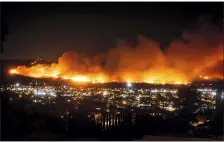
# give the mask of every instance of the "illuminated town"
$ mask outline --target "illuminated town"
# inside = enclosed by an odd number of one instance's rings
[[[33,101],[33,103],[39,103],[44,105],[48,104],[47,102],[54,104],[57,97],[60,96],[64,98],[68,104],[73,104],[77,110],[80,106],[85,104],[85,100],[90,100],[96,104],[91,106],[91,111],[95,111],[99,110],[108,112],[111,111],[108,106],[112,106],[116,108],[124,108],[128,106],[133,109],[148,109],[157,107],[164,111],[171,111],[175,112],[181,109],[181,106],[177,106],[176,102],[181,101],[180,97],[179,99],[178,89],[172,88],[152,88],[148,89],[140,88],[140,89],[132,87],[132,83],[127,83],[125,88],[99,88],[93,87],[89,88],[83,87],[73,87],[65,85],[54,87],[56,86],[49,86],[44,83],[40,83],[36,82],[31,82],[30,85],[25,85],[18,83],[11,85],[7,85],[1,88],[1,91],[7,90],[12,91],[18,94],[18,98],[26,97],[28,99]],[[198,106],[198,108],[209,109],[215,109],[215,98],[217,91],[216,89],[202,87],[195,90],[200,93],[199,98],[201,106]],[[161,115],[161,112],[156,114]]]

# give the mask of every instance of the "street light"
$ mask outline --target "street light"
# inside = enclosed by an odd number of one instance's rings
[[[18,83],[16,83],[16,87],[19,87],[21,85]]]
[[[128,86],[126,87],[132,87],[132,83],[128,82],[126,85]]]

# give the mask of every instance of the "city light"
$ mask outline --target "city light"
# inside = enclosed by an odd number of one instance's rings
[[[69,103],[74,101],[79,105],[83,103],[82,100],[89,99],[89,97],[94,97],[92,101],[101,102],[107,102],[107,105],[114,105],[118,108],[122,108],[127,105],[135,107],[149,107],[156,106],[166,111],[170,111],[174,112],[179,108],[174,108],[175,103],[174,102],[174,98],[179,100],[178,93],[178,89],[170,88],[162,87],[164,88],[150,88],[146,89],[142,88],[133,88],[131,82],[129,82],[125,85],[130,87],[118,88],[107,88],[101,87],[103,88],[87,87],[74,87],[65,85],[57,86],[48,85],[46,82],[45,86],[44,84],[37,81],[37,86],[28,85],[19,84],[17,83],[14,85],[10,85],[6,87],[0,88],[0,90],[6,89],[18,93],[18,98],[27,97],[34,102],[38,102],[42,104],[47,104],[43,100],[51,97],[50,101],[55,102],[55,98],[59,95],[66,98],[66,102]],[[203,102],[201,108],[206,108],[215,109],[215,97],[214,97],[217,93],[217,89],[207,88],[201,88],[203,87],[197,89],[198,93],[200,94],[199,99]],[[96,110],[106,110],[106,106],[95,107]],[[74,107],[78,109],[78,105]],[[223,96],[222,97],[223,100]]]
[[[106,97],[108,93],[107,91],[103,91],[103,96]]]
[[[211,95],[215,96],[216,94],[216,92],[211,92]]]
[[[172,107],[174,106],[170,105],[164,109],[166,109],[166,110],[170,111],[174,111],[176,109]]]
[[[16,86],[19,87],[21,85],[18,83],[16,83]]]
[[[132,83],[128,82],[127,85],[127,87],[132,87]]]

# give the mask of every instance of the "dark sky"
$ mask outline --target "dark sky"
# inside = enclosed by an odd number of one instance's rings
[[[36,3],[38,2],[26,3],[25,2],[15,3],[11,2],[2,4],[2,19],[8,26],[9,33],[4,44],[4,54],[0,55],[4,58],[14,58],[24,59],[40,57],[46,59],[55,60],[65,51],[70,50],[74,50],[79,52],[83,52],[87,54],[94,54],[100,52],[105,52],[115,46],[117,40],[126,40],[135,43],[138,35],[143,35],[151,38],[157,41],[161,44],[162,48],[166,48],[172,40],[176,39],[181,37],[181,32],[195,21],[199,17],[203,15],[209,15],[214,16],[214,18],[220,19],[223,14],[223,8],[222,3],[203,2],[197,3],[196,2],[190,3],[176,3],[172,2],[166,3],[144,2],[138,3],[134,2],[118,3],[101,2],[89,3],[68,2],[64,3],[54,2],[56,3]]]

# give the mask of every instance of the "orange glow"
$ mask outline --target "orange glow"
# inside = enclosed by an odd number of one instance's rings
[[[62,79],[67,80],[70,78],[67,76],[63,76]]]
[[[158,69],[152,69],[144,71],[145,72],[141,74],[137,72],[130,73],[130,71],[128,74],[122,73],[119,79],[118,78],[114,79],[113,77],[106,74],[100,73],[95,73],[79,75],[74,75],[77,73],[69,73],[67,74],[63,72],[58,69],[58,70],[53,69],[51,66],[41,65],[37,65],[29,68],[24,66],[19,66],[16,68],[10,70],[9,73],[12,74],[18,74],[26,76],[28,76],[36,78],[51,78],[49,77],[56,78],[61,78],[67,80],[71,80],[75,82],[81,82],[100,83],[111,82],[115,81],[120,82],[125,82],[129,83],[133,82],[137,83],[141,82],[155,84],[167,84],[165,83],[172,84],[186,84],[192,80],[192,77],[188,76],[186,75],[188,74],[181,73],[168,68],[162,70]],[[199,78],[207,80],[213,78],[213,76],[207,76],[209,75],[204,76],[200,75]],[[217,77],[216,75],[216,78],[221,78],[221,76]]]
[[[118,42],[117,46],[101,56],[101,54],[93,57],[84,57],[80,54],[74,51],[65,52],[58,60],[57,62],[50,65],[40,64],[36,62],[30,67],[24,66],[19,66],[9,71],[10,74],[17,74],[37,78],[60,78],[77,82],[103,83],[110,82],[125,82],[129,83],[133,82],[138,83],[142,82],[156,84],[186,84],[195,79],[203,79],[207,80],[218,79],[222,79],[223,65],[222,67],[223,60],[222,49],[223,45],[221,37],[220,39],[215,35],[211,37],[214,39],[206,39],[210,37],[195,34],[186,42],[183,40],[176,40],[170,43],[169,47],[164,51],[161,50],[159,44],[151,39],[141,36],[138,37],[138,43],[134,48],[124,42]]]
[[[61,73],[58,71],[55,71],[49,75],[54,78],[58,78],[58,75]]]
[[[206,80],[210,78],[207,76],[204,77],[205,81]]]
[[[145,72],[141,74],[137,72],[130,73],[130,71],[128,74],[122,73],[120,78],[118,79],[119,78],[114,79],[113,77],[106,74],[100,73],[95,73],[79,75],[76,75],[72,73],[68,73],[68,74],[64,73],[58,69],[58,70],[53,69],[51,66],[41,65],[37,65],[29,68],[24,66],[19,66],[16,68],[10,70],[9,73],[12,74],[18,74],[26,76],[28,76],[36,78],[51,78],[49,77],[56,78],[61,78],[67,80],[71,80],[74,82],[81,82],[100,83],[111,82],[115,81],[120,82],[125,82],[129,83],[133,82],[137,83],[141,82],[155,84],[188,84],[192,79],[192,77],[186,75],[186,74],[178,72],[168,68],[162,70],[158,69],[152,69],[144,71]],[[207,76],[209,75],[204,76],[200,75],[199,78],[207,80],[213,78],[213,76]],[[221,78],[221,76],[217,77],[216,75],[216,78]]]
[[[127,102],[123,100],[122,103],[124,105],[128,104],[127,103]]]
[[[204,124],[204,121],[200,121],[200,119],[198,123],[195,123],[197,122],[191,123],[191,125],[196,127],[197,126],[201,124]]]
[[[12,69],[8,72],[11,74],[19,74],[17,70],[16,69]]]
[[[89,79],[85,76],[75,76],[71,78],[72,81],[77,82],[89,82]]]

